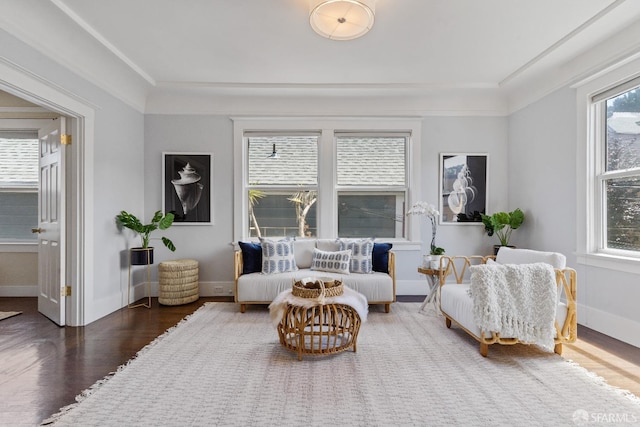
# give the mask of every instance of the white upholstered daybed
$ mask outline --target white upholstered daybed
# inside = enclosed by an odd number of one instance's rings
[[[480,353],[486,357],[488,353],[488,344],[515,344],[523,342],[516,338],[502,335],[494,331],[484,330],[477,326],[474,316],[474,302],[470,287],[470,271],[474,265],[482,265],[493,259],[500,265],[516,265],[540,263],[551,264],[555,273],[555,283],[557,287],[557,307],[555,313],[555,332],[553,340],[555,353],[561,354],[563,343],[575,342],[577,335],[576,296],[576,270],[566,267],[566,257],[558,253],[502,247],[496,256],[483,257],[479,256],[443,256],[441,260],[440,287],[440,308],[445,318],[446,327],[450,328],[452,324],[456,324],[480,343]],[[511,283],[510,286],[518,286],[518,283]]]
[[[391,244],[385,243],[375,243],[373,250],[373,271],[369,273],[340,273],[312,270],[311,267],[315,249],[330,252],[334,252],[340,249],[337,239],[296,239],[293,245],[297,270],[272,274],[261,273],[260,262],[253,261],[250,252],[259,250],[259,243],[242,244],[234,253],[234,264],[235,302],[240,304],[240,311],[244,312],[247,304],[269,304],[282,292],[291,288],[294,279],[300,279],[310,277],[326,277],[342,280],[344,286],[348,287],[365,296],[369,304],[384,304],[386,313],[390,311],[390,304],[396,301],[395,256],[391,250]],[[253,262],[253,267],[246,265]]]

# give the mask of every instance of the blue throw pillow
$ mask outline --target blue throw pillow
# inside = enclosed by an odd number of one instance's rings
[[[388,273],[388,252],[392,249],[392,244],[388,243],[374,243],[372,254],[372,263],[373,271],[377,272]]]
[[[242,242],[238,242],[242,252],[243,262],[243,274],[247,274],[257,272],[261,272],[262,268],[262,249],[260,243]]]

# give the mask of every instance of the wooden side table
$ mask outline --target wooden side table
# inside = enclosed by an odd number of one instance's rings
[[[423,311],[428,304],[433,302],[437,312],[437,305],[436,305],[439,293],[440,271],[439,269],[434,269],[428,268],[418,267],[418,272],[425,275],[428,283],[429,288],[429,292],[422,304],[419,311]]]

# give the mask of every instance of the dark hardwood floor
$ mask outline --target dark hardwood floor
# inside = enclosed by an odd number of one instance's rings
[[[226,298],[201,298],[197,302],[180,306],[160,306],[155,298],[152,308],[122,309],[85,327],[59,327],[37,312],[36,298],[0,298],[0,311],[23,311],[21,315],[0,321],[0,426],[37,425],[64,406],[75,402],[75,396],[109,374],[132,357],[142,348],[158,336],[208,301],[231,301]],[[611,384],[631,391],[640,396],[640,349],[621,342],[583,327],[579,327],[579,340],[574,344],[565,346],[565,356],[603,377]],[[422,296],[406,296],[397,298],[401,302],[422,301]]]

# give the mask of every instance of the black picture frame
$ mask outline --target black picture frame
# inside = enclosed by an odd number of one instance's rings
[[[485,215],[487,206],[488,160],[488,153],[440,153],[440,187],[439,208],[441,224],[482,224],[481,213]]]
[[[213,214],[211,206],[213,187],[212,169],[213,165],[213,153],[163,153],[162,170],[163,181],[162,190],[162,205],[165,213],[171,213],[175,214],[174,225],[204,225],[213,224]]]

